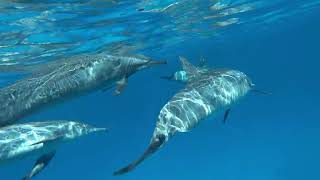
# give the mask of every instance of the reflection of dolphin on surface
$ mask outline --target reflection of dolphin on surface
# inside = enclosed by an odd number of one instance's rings
[[[167,63],[164,61],[156,61],[143,57],[135,57],[113,56],[102,53],[95,55],[82,55],[54,62],[48,65],[43,65],[30,76],[15,83],[7,87],[0,89],[0,127],[9,124],[11,124],[45,105],[50,104],[59,100],[85,93],[99,89],[105,90],[111,88],[115,83],[117,87],[113,95],[118,95],[126,86],[128,81],[128,77],[138,71],[155,65]]]
[[[49,121],[47,122],[33,122],[24,124],[20,124],[12,125],[0,128],[0,163],[5,163],[5,162],[23,158],[29,155],[40,155],[32,170],[28,175],[24,177],[24,180],[29,180],[43,170],[54,156],[55,152],[59,145],[63,143],[88,134],[100,131],[106,131],[106,128],[96,128],[92,126],[85,124],[77,122],[67,121]]]
[[[114,175],[118,175],[126,173],[132,170],[148,157],[160,148],[172,137],[178,132],[188,132],[202,121],[209,116],[222,111],[226,111],[225,118],[229,112],[230,107],[237,102],[248,93],[253,85],[248,77],[243,73],[239,71],[230,69],[211,69],[196,67],[189,63],[186,59],[180,58],[183,67],[183,71],[185,71],[188,77],[186,84],[186,87],[176,94],[173,97],[162,109],[159,115],[150,145],[141,157],[125,167],[115,172]]]

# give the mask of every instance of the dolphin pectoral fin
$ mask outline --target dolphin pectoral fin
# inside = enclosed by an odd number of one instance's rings
[[[153,140],[147,149],[143,154],[141,157],[134,161],[132,163],[125,167],[118,170],[113,173],[114,176],[121,175],[122,175],[131,171],[134,169],[147,158],[157,151],[165,142],[165,138],[167,138],[163,135],[161,135],[159,136]]]
[[[231,109],[227,109],[225,112],[223,122],[225,124],[228,117]]]
[[[31,144],[31,146],[43,143],[46,144],[51,143],[63,138],[65,136],[63,135],[56,135],[58,136],[54,136],[54,137],[39,141],[35,143]]]
[[[23,176],[23,180],[29,180],[31,179],[38,174],[46,167],[47,167],[47,166],[51,160],[52,160],[56,153],[56,151],[52,151],[52,152],[45,154],[39,157],[33,167],[30,173],[24,177]]]
[[[120,95],[123,90],[124,90],[128,83],[128,79],[129,78],[125,77],[123,78],[116,83],[117,85],[116,89],[113,94],[115,96]]]

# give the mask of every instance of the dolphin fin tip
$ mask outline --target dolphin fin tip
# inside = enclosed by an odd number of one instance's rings
[[[117,176],[125,174],[129,172],[133,169],[133,166],[129,165],[125,167],[118,170],[113,173],[113,176]]]
[[[29,180],[31,179],[27,176],[26,176],[21,179],[23,180]]]

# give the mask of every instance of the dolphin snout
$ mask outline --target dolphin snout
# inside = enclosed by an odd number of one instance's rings
[[[150,66],[159,65],[167,64],[167,61],[155,61],[151,60],[147,62],[146,65]]]

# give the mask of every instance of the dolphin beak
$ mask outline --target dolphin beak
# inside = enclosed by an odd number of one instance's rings
[[[113,174],[114,176],[121,175],[122,175],[131,171],[135,168],[147,158],[157,151],[165,142],[165,137],[164,135],[160,135],[163,137],[156,138],[153,140],[147,149],[141,157],[134,161],[132,163],[125,167],[120,169],[120,170],[114,172]]]
[[[151,66],[160,65],[167,64],[167,61],[155,61],[151,60],[147,62],[146,63],[147,66]]]
[[[104,132],[108,133],[109,131],[109,129],[107,128],[96,128],[92,129],[92,132]]]

